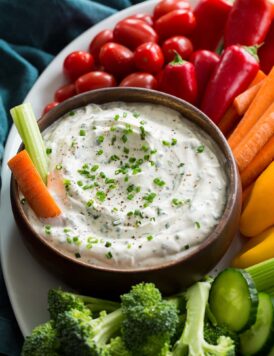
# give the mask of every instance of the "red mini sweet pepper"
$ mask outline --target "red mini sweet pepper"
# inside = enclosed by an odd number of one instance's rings
[[[259,69],[258,59],[256,55],[257,49],[253,47],[247,47],[234,45],[225,49],[218,64],[213,72],[208,84],[201,105],[201,110],[211,118],[214,123],[218,124],[225,112],[233,101],[235,97],[247,89],[247,88],[256,75]]]
[[[260,68],[267,74],[268,74],[274,65],[274,20],[271,25],[267,35],[264,41],[264,45],[259,48],[258,53],[260,60]]]
[[[195,69],[194,65],[192,63],[185,61],[176,53],[175,58],[173,61],[166,65],[164,69],[159,76],[159,90],[163,91],[187,101],[191,103],[195,103],[197,95],[197,85]]]
[[[272,18],[272,6],[268,0],[236,0],[231,11],[226,24],[224,39],[225,47],[235,44],[250,46],[260,44],[264,41],[270,26]]]
[[[224,33],[225,25],[232,6],[231,2],[228,0],[200,0],[193,12],[196,19],[196,26],[191,36],[191,39],[195,50],[204,49],[215,51]]]
[[[196,73],[197,85],[197,93],[196,106],[199,107],[207,85],[211,75],[220,60],[220,56],[215,53],[207,50],[198,50],[192,54],[190,58],[190,62],[194,65]]]

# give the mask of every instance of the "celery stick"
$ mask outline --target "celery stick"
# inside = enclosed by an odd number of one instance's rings
[[[251,276],[255,284],[258,291],[264,291],[273,290],[274,288],[274,258],[272,258],[267,260],[249,267],[245,269]]]
[[[44,144],[32,107],[30,103],[26,103],[15,107],[10,110],[11,115],[27,151],[29,154],[36,168],[44,182],[47,183],[48,168],[46,151]]]

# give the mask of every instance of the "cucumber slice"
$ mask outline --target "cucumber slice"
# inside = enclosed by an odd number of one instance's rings
[[[265,293],[259,293],[259,302],[257,316],[255,324],[251,326],[251,328],[240,335],[240,343],[241,351],[243,355],[256,355],[254,354],[266,355],[273,350],[270,349],[274,346],[274,299],[269,295]]]
[[[245,271],[240,269],[228,268],[221,272],[215,279],[210,290],[209,301],[210,308],[219,325],[224,325],[236,332],[243,331],[249,328],[253,324],[255,323],[258,304],[258,294],[253,281],[249,274]]]

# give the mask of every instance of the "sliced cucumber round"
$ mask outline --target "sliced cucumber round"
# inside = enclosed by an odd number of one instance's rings
[[[269,295],[265,293],[259,293],[259,302],[256,321],[254,325],[251,326],[251,328],[240,335],[240,341],[241,353],[244,355],[268,355],[274,345],[274,302],[273,298]]]
[[[210,290],[209,301],[210,308],[219,325],[224,325],[236,332],[244,331],[245,330],[255,323],[258,305],[258,293],[251,277],[246,271],[240,269],[228,268],[221,272],[215,279]]]

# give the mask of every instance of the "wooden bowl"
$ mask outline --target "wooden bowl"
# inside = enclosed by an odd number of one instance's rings
[[[135,269],[122,269],[92,265],[60,252],[35,231],[28,221],[20,202],[18,185],[12,176],[11,183],[11,201],[15,220],[19,227],[25,244],[33,256],[42,264],[53,273],[70,285],[77,288],[83,292],[101,296],[114,297],[129,290],[130,286],[142,281],[154,282],[164,294],[174,293],[200,279],[211,270],[224,254],[228,248],[238,229],[241,205],[241,189],[239,175],[234,158],[225,138],[215,125],[200,111],[186,102],[175,97],[162,93],[143,89],[127,88],[113,88],[88,92],[74,97],[62,103],[42,117],[39,121],[39,127],[43,130],[63,115],[72,110],[90,103],[100,104],[113,101],[136,102],[142,102],[162,105],[175,110],[191,121],[195,123],[211,137],[219,147],[226,160],[225,167],[228,179],[227,200],[224,212],[218,224],[205,240],[185,257],[155,266]]]

